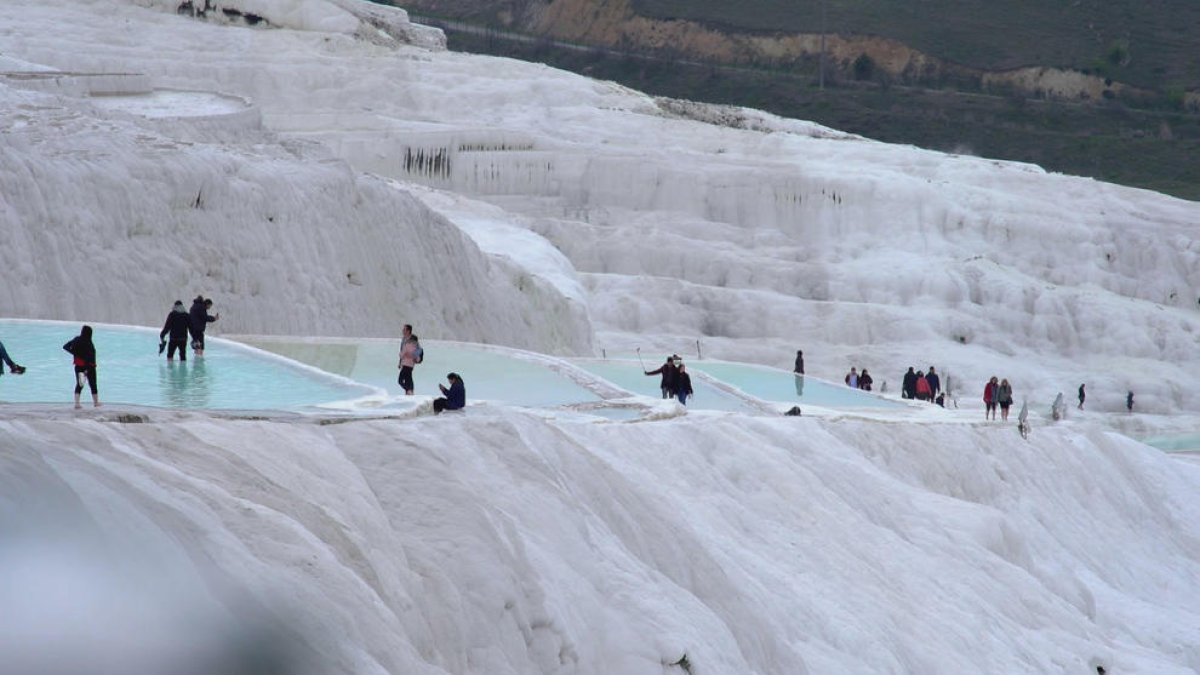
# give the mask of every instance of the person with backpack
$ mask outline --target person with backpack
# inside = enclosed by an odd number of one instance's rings
[[[413,395],[415,388],[413,377],[413,368],[417,362],[418,351],[420,347],[417,338],[412,333],[412,324],[405,324],[402,329],[402,340],[399,355],[399,371],[398,383],[407,395]],[[423,357],[423,350],[420,351]]]
[[[917,371],[914,383],[914,392],[916,400],[927,401],[932,400],[931,391],[927,380],[922,371]]]
[[[677,365],[678,355],[669,355],[663,365],[652,371],[643,371],[646,376],[661,374],[660,387],[663,399],[673,398],[676,395],[678,370]]]
[[[694,394],[691,383],[690,376],[687,372],[684,364],[680,361],[677,368],[676,385],[675,394],[680,403],[686,406],[687,399]]]
[[[63,349],[72,355],[76,382],[74,393],[74,408],[81,408],[80,398],[85,380],[89,387],[92,396],[94,407],[99,407],[96,365],[96,351],[92,339],[92,327],[84,324],[80,334],[63,345]]]
[[[1006,378],[1001,381],[997,395],[997,400],[1000,408],[1002,421],[1007,421],[1009,409],[1013,403],[1012,392],[1012,388]]]
[[[178,350],[181,361],[187,361],[187,340],[192,326],[190,317],[182,302],[177,299],[167,317],[160,335],[160,341],[159,354],[163,352],[163,342],[167,343],[167,361],[173,361],[176,350]]]
[[[446,376],[450,384],[449,390],[439,382],[438,386],[444,397],[435,398],[433,402],[433,409],[435,414],[439,414],[445,410],[460,410],[465,407],[465,386],[461,377],[457,373],[451,372]]]
[[[10,372],[14,374],[23,374],[27,369],[13,362],[10,357],[2,341],[0,344],[0,375],[3,374],[3,364],[7,364]]]

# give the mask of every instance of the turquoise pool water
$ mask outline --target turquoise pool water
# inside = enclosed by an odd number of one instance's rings
[[[1200,453],[1200,433],[1187,433],[1181,434],[1161,435],[1140,439],[1143,443],[1167,452],[1195,452]]]
[[[159,354],[157,329],[93,324],[98,365],[97,374],[100,402],[179,408],[300,410],[314,406],[380,394],[376,389],[322,373],[293,362],[219,338],[207,337],[204,357],[169,363]],[[0,378],[0,402],[71,403],[75,382],[71,356],[60,347],[78,333],[82,323],[0,320],[0,337],[15,362],[29,369],[22,375],[6,374]],[[90,395],[85,387],[81,401],[90,406]]]
[[[468,402],[483,400],[525,407],[551,407],[600,401],[599,396],[545,365],[498,352],[457,343],[421,340],[426,358],[413,369],[416,395],[441,396],[437,384],[448,384],[446,374],[456,371],[464,380]],[[397,383],[399,340],[352,340],[346,339],[296,340],[274,337],[244,338],[248,343],[329,372],[385,390],[390,396],[399,396],[403,393]]]
[[[660,375],[646,376],[638,361],[582,359],[571,359],[571,363],[629,392],[656,398],[661,398]],[[699,378],[693,376],[692,383],[694,397],[688,400],[687,406],[694,409],[742,412],[760,412],[740,399],[706,383]]]
[[[905,407],[901,404],[846,386],[832,384],[809,377],[804,377],[802,388],[798,385],[796,376],[787,371],[751,364],[706,360],[689,362],[688,368],[699,370],[752,396],[766,401],[783,402],[796,402],[831,408],[853,408],[872,407],[876,408]]]

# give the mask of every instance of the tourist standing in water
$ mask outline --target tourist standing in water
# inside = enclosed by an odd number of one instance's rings
[[[205,345],[205,334],[207,323],[216,322],[220,316],[219,312],[214,316],[207,314],[213,303],[212,299],[206,299],[198,295],[194,300],[189,312],[191,334],[193,339],[192,346],[195,356],[203,356]]]
[[[11,373],[16,374],[23,374],[26,369],[12,361],[2,341],[0,343],[0,375],[3,375],[3,364],[7,364]]]
[[[805,376],[804,365],[803,352],[799,349],[797,352],[794,368],[794,376],[797,396],[802,398],[804,387],[804,374]]]
[[[681,404],[686,405],[687,399],[694,393],[691,384],[690,376],[687,372],[684,364],[680,361],[677,368],[676,383],[676,396]]]
[[[660,387],[663,399],[667,399],[675,396],[678,373],[676,358],[678,360],[678,355],[669,355],[666,359],[665,363],[657,369],[650,371],[644,371],[645,376],[651,376],[657,374],[661,374],[661,378]]]
[[[162,350],[162,341],[167,339],[167,361],[173,361],[177,349],[180,356],[180,361],[187,361],[187,342],[191,327],[191,319],[181,300],[176,300],[166,319],[160,335],[160,354]]]
[[[73,355],[73,361],[76,380],[76,386],[74,392],[74,408],[81,409],[80,398],[85,380],[89,387],[92,396],[94,407],[99,407],[96,365],[96,351],[92,339],[92,327],[84,324],[80,334],[63,345],[63,349]]]

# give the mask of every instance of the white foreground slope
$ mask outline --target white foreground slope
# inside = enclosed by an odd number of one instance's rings
[[[1200,669],[1200,469],[1115,435],[1062,426],[1022,441],[1011,429],[808,419],[704,418],[647,424],[582,424],[477,408],[464,417],[331,425],[256,421],[234,422],[162,412],[146,424],[54,419],[38,413],[0,424],[0,521],[10,544],[0,548],[1,652],[18,673],[47,673],[71,659],[87,659],[91,672],[176,673],[180,654],[210,654],[239,631],[225,611],[277,628],[280,649],[323,673],[551,673],[663,675],[685,654],[693,674],[1056,672],[1185,673]],[[111,641],[111,633],[144,635],[137,641]]]
[[[883,145],[760,113],[657,100],[635,92],[532,64],[383,44],[345,30],[326,32],[246,28],[207,22],[117,1],[77,3],[14,0],[15,21],[0,38],[3,54],[68,70],[145,72],[160,86],[220,91],[245,97],[261,108],[266,126],[280,133],[319,140],[358,169],[430,185],[457,195],[430,200],[438,211],[480,232],[479,209],[466,198],[484,198],[506,209],[487,232],[522,227],[544,235],[582,273],[590,317],[602,331],[596,346],[613,350],[639,346],[680,352],[700,338],[709,354],[788,365],[796,347],[809,351],[809,372],[834,379],[854,364],[895,381],[905,367],[935,365],[958,376],[966,399],[992,374],[1012,378],[1018,395],[1047,407],[1054,394],[1088,381],[1097,409],[1119,410],[1128,389],[1136,390],[1141,410],[1160,412],[1200,409],[1200,393],[1185,384],[1200,377],[1200,362],[1192,358],[1200,328],[1196,289],[1200,287],[1199,205],[1149,193],[1041,171],[1034,167]],[[508,260],[533,276],[561,277],[559,261],[535,244],[535,255],[521,256],[530,239],[517,237]],[[313,0],[311,12],[333,7]],[[298,1],[268,3],[295,9]]]

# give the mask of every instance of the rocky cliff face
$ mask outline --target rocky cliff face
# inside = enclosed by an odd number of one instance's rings
[[[528,0],[507,3],[492,10],[492,16],[513,29],[557,39],[617,49],[659,53],[680,58],[734,64],[769,63],[778,65],[803,64],[810,68],[821,53],[820,33],[784,33],[770,34],[730,31],[687,20],[658,20],[637,15],[630,0],[611,0],[599,4],[593,0]],[[1076,100],[1092,100],[1126,94],[1148,92],[1083,73],[1045,67],[1030,67],[999,71],[989,71],[954,63],[912,48],[897,40],[871,35],[828,34],[825,38],[827,72],[845,78],[855,78],[855,63],[866,56],[873,77],[883,76],[895,81],[916,84],[948,80],[975,83],[982,87],[1011,89],[1033,95]],[[407,4],[419,10],[462,16],[480,13],[469,0],[417,0]]]

